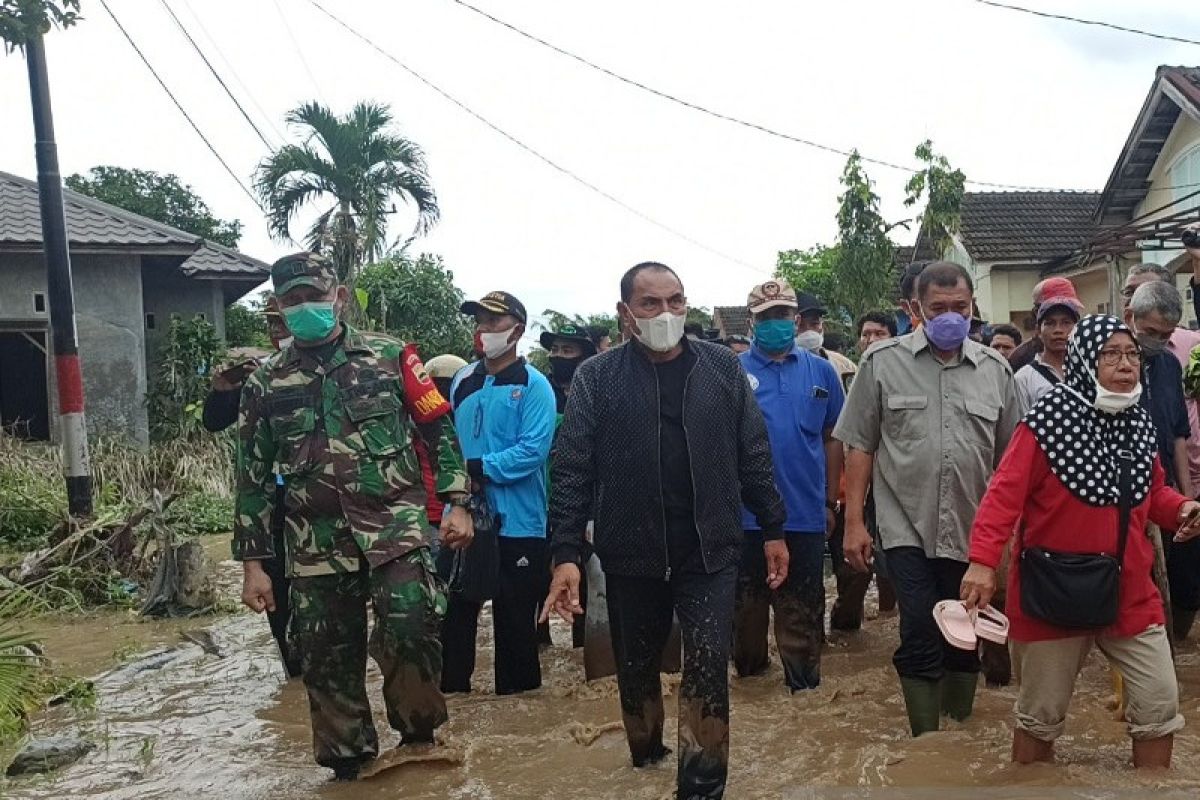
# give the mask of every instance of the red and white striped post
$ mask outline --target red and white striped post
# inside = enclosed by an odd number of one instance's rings
[[[75,323],[73,289],[62,190],[54,132],[44,44],[42,36],[33,36],[25,44],[33,116],[43,243],[46,262],[51,334],[60,418],[60,433],[63,450],[69,513],[74,517],[91,515],[93,509],[87,435],[84,411],[84,397]]]

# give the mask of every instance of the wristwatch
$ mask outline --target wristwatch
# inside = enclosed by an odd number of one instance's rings
[[[843,506],[841,500],[826,500],[825,504],[828,509],[832,511],[836,514],[841,512]]]

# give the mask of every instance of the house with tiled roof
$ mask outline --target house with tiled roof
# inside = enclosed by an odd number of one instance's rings
[[[267,279],[270,266],[241,252],[71,191],[64,190],[65,216],[71,254],[77,328],[90,433],[114,433],[141,444],[149,439],[145,397],[156,353],[173,315],[205,317],[224,335],[224,309]],[[53,439],[58,425],[50,398],[55,396],[53,369],[48,369],[49,315],[38,194],[36,182],[0,171],[0,312],[0,425],[34,439]]]
[[[1178,239],[1185,224],[1200,220],[1200,67],[1160,67],[1102,192],[969,192],[964,195],[960,231],[946,257],[965,265],[975,278],[980,312],[991,322],[1013,322],[1029,331],[1032,288],[1045,276],[1059,273],[1071,279],[1083,304],[1093,314],[1121,308],[1119,290],[1130,267],[1143,262],[1161,263],[1179,271],[1186,262]],[[1176,278],[1182,293],[1189,294],[1188,273]],[[1188,301],[1184,323],[1196,326]],[[929,247],[923,239],[917,247]]]
[[[732,335],[748,336],[750,332],[750,316],[747,306],[716,306],[713,310],[713,323],[719,332],[722,339]]]

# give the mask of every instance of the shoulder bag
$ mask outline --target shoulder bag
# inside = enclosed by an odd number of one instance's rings
[[[1115,556],[1105,553],[1074,553],[1055,551],[1037,547],[1022,547],[1020,555],[1020,601],[1023,614],[1058,627],[1077,629],[1103,629],[1116,622],[1119,609],[1119,585],[1131,514],[1131,473],[1133,453],[1121,449],[1118,453],[1118,546]]]

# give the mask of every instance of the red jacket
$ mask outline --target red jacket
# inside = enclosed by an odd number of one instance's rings
[[[1020,423],[979,507],[971,532],[969,561],[996,568],[1018,522],[1023,528],[1023,545],[1076,553],[1116,552],[1118,512],[1117,506],[1089,506],[1071,494],[1051,470],[1049,462],[1027,425]],[[1152,625],[1165,623],[1161,599],[1152,578],[1153,548],[1146,532],[1148,519],[1165,529],[1176,529],[1178,511],[1187,498],[1165,485],[1163,468],[1155,458],[1151,490],[1146,499],[1132,510],[1121,581],[1118,621],[1099,635],[1124,638],[1135,636]],[[1020,604],[1020,539],[1009,569],[1006,611],[1011,623],[1010,638],[1020,641],[1035,641],[1080,636],[1079,630],[1059,628],[1022,615]]]

